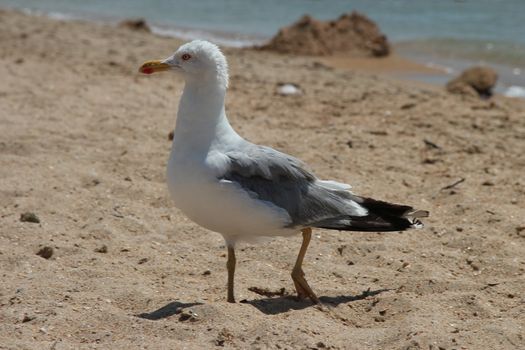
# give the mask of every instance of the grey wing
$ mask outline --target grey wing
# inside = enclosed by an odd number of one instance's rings
[[[305,166],[300,160],[267,147],[249,144],[241,151],[231,151],[226,153],[229,162],[227,171],[221,178],[236,183],[253,197],[273,204],[287,211],[291,219],[290,227],[303,227],[312,226],[335,218],[366,215],[366,210],[355,201],[352,194],[346,189],[334,187],[334,182],[319,181]]]

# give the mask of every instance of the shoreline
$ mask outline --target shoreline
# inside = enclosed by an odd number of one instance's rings
[[[463,70],[471,66],[485,63],[481,62],[468,61],[464,59],[449,59],[407,52],[403,47],[407,45],[405,41],[391,43],[394,49],[392,54],[384,58],[363,58],[349,57],[342,55],[336,55],[329,57],[319,57],[319,60],[334,68],[350,70],[384,75],[401,80],[444,87],[446,83],[457,75]],[[181,40],[191,40],[199,38],[212,41],[224,47],[249,49],[271,39],[267,37],[251,35],[192,27],[177,26],[151,23],[147,22],[151,29],[152,34]],[[495,92],[504,96],[525,99],[525,78],[518,77],[514,74],[517,69],[507,65],[488,63],[501,72]],[[13,8],[4,8],[8,11],[14,11],[33,16],[41,16],[60,21],[83,21],[114,26],[127,18],[103,18],[99,16],[86,16],[57,12],[47,12],[38,10]]]

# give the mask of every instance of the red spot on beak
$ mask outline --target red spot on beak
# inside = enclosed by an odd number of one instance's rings
[[[151,74],[155,71],[151,68],[143,68],[142,71],[142,73],[147,74]]]

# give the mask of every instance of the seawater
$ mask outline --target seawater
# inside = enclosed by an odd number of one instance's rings
[[[263,1],[237,0],[89,0],[0,0],[0,7],[9,7],[42,13],[63,19],[72,18],[112,21],[133,17],[144,17],[159,34],[177,36],[187,40],[198,37],[214,40],[219,43],[232,46],[247,46],[263,42],[276,33],[279,28],[295,21],[305,13],[320,19],[333,19],[345,12],[356,10],[364,13],[375,21],[394,44],[398,53],[425,63],[444,66],[452,73],[464,66],[475,63],[496,64],[502,76],[500,91],[516,86],[525,86],[525,0],[342,0],[267,0]],[[521,90],[513,88],[513,94]]]

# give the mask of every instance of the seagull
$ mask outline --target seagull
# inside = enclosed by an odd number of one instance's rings
[[[311,237],[313,228],[319,228],[343,231],[368,231],[373,232],[396,231],[424,227],[419,218],[429,216],[427,211],[415,210],[410,206],[389,203],[353,194],[350,190],[351,186],[340,182],[318,179],[299,159],[266,146],[253,144],[240,136],[232,127],[225,112],[225,98],[228,86],[228,65],[225,56],[215,44],[202,40],[194,40],[179,47],[177,51],[164,60],[147,61],[138,70],[145,74],[167,71],[179,73],[186,80],[178,108],[175,131],[167,168],[167,179],[169,191],[176,207],[195,223],[224,237],[227,249],[227,301],[234,303],[234,278],[236,263],[235,246],[238,241],[249,241],[262,236],[290,236],[302,233],[302,243],[291,275],[299,299],[308,298],[315,303],[321,302],[306,280],[302,265]]]

